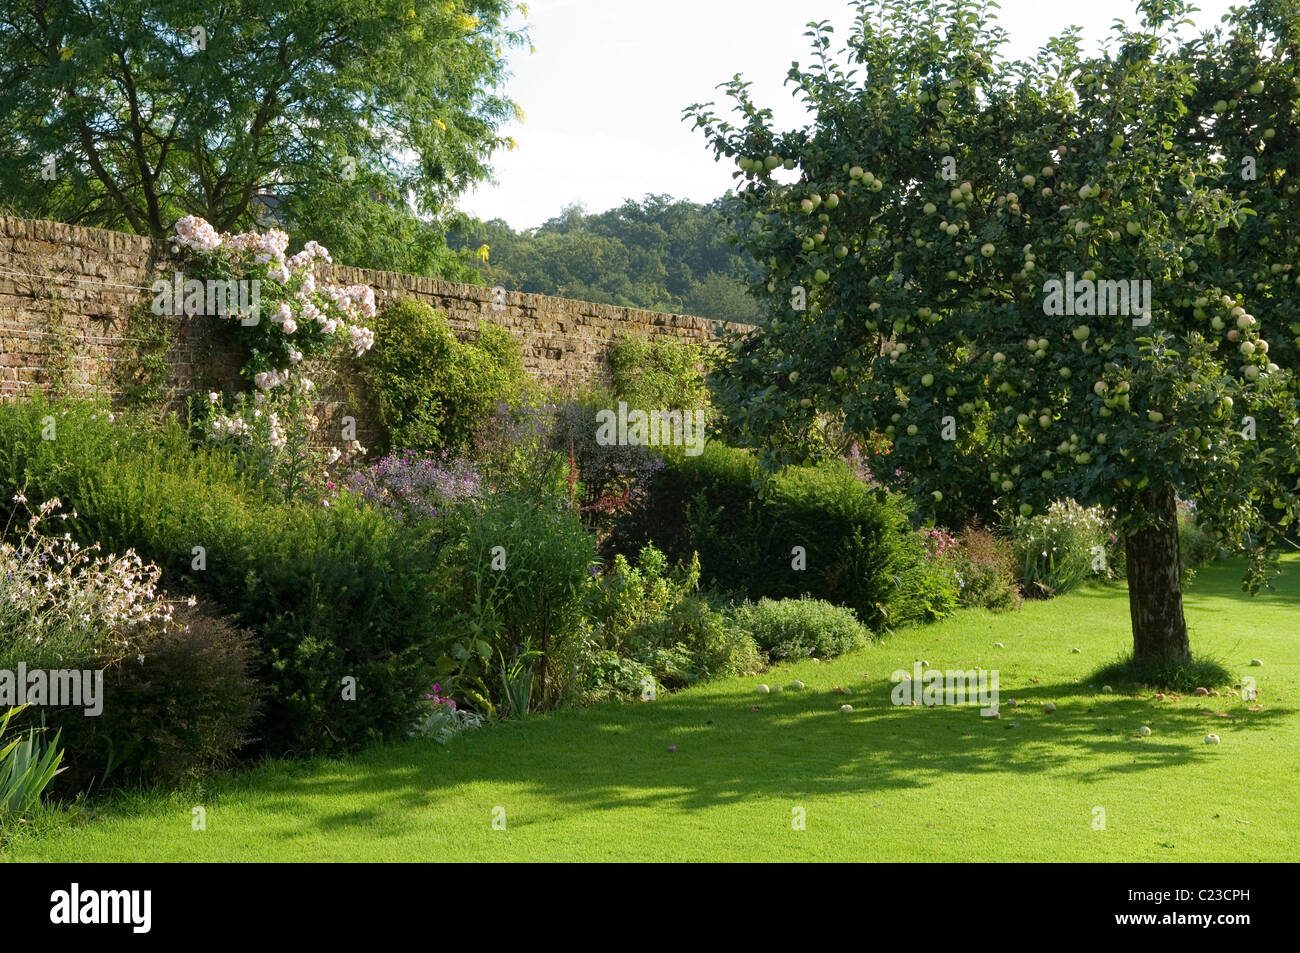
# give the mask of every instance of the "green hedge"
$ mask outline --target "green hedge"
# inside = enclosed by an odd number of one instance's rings
[[[904,498],[858,480],[843,463],[833,462],[814,467],[791,467],[765,480],[750,453],[710,442],[700,456],[672,459],[653,481],[647,505],[620,529],[612,545],[617,552],[633,553],[652,543],[674,561],[687,561],[698,552],[705,584],[754,599],[809,596],[851,608],[872,630],[930,620],[946,614],[956,603],[955,582],[927,561],[923,545],[909,524],[909,503]]]
[[[796,660],[811,657],[826,659],[866,647],[870,640],[870,633],[850,609],[814,599],[801,598],[780,600],[763,599],[755,603],[746,603],[736,609],[735,621],[743,629],[751,634],[760,649],[774,662],[787,659]]]
[[[264,713],[254,730],[271,753],[321,753],[352,749],[373,740],[403,738],[418,715],[418,697],[433,680],[437,646],[431,578],[433,554],[392,521],[345,496],[330,507],[274,503],[240,476],[231,458],[220,450],[191,449],[182,428],[173,421],[159,428],[110,422],[104,409],[81,405],[61,409],[37,400],[0,405],[0,508],[22,487],[33,502],[57,496],[80,515],[64,524],[78,538],[117,553],[131,548],[163,569],[163,584],[170,592],[207,594],[220,610],[257,634],[258,677],[267,689]],[[344,699],[344,678],[356,679],[356,700]],[[43,440],[42,431],[51,418],[55,425],[55,439]]]

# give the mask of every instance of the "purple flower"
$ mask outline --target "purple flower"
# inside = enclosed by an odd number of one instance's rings
[[[482,497],[485,492],[481,475],[471,462],[464,460],[451,460],[446,453],[435,459],[430,452],[403,451],[386,456],[367,468],[349,475],[346,481],[347,487],[367,501],[384,509],[396,520],[401,521],[407,518],[435,518],[443,505]]]

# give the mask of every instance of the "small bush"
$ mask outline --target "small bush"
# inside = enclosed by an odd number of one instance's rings
[[[985,608],[994,611],[1004,611],[1018,608],[1023,600],[1017,584],[1015,552],[1010,542],[995,535],[990,530],[969,526],[957,537],[960,598],[962,606]]]
[[[481,422],[489,416],[498,402],[513,399],[527,387],[528,380],[517,345],[505,330],[484,322],[476,342],[461,342],[453,333],[445,316],[418,299],[404,299],[378,314],[376,337],[378,343],[363,362],[363,373],[374,392],[390,448],[444,451],[457,455],[472,448]]]
[[[640,625],[631,635],[635,658],[646,665],[660,684],[669,689],[682,688],[705,680],[756,671],[762,667],[762,660],[753,637],[734,621],[724,608],[705,594],[692,594],[681,599],[664,614]]]
[[[950,615],[960,604],[960,584],[952,562],[946,558],[936,557],[929,551],[926,538],[921,532],[904,533],[899,560],[900,569],[896,577],[896,589],[886,609],[886,622],[890,628],[895,629],[936,621]]]
[[[697,592],[701,567],[695,558],[686,565],[671,569],[665,556],[651,545],[642,549],[634,567],[620,554],[612,567],[589,592],[586,612],[594,628],[592,646],[598,651],[633,660],[661,686],[672,690],[713,677],[755,670],[761,665],[754,639],[731,619],[728,611],[718,600]],[[633,669],[618,671],[620,690],[633,689],[630,679]]]
[[[581,652],[577,669],[576,682],[579,692],[579,699],[582,704],[590,704],[607,700],[620,700],[637,697],[644,697],[651,688],[657,693],[659,684],[649,666],[640,661],[620,655],[616,652],[602,647],[594,640],[589,639]]]
[[[621,554],[615,558],[613,566],[589,591],[586,609],[587,618],[595,625],[600,643],[604,648],[628,655],[632,634],[646,622],[662,617],[679,601],[697,589],[700,571],[697,559],[684,569],[670,570],[665,556],[651,545],[641,551],[634,566]]]
[[[802,598],[778,600],[765,599],[738,607],[734,617],[737,625],[751,635],[770,661],[813,657],[827,659],[865,647],[870,641],[870,632],[849,609],[815,599]]]
[[[842,462],[834,461],[815,467],[791,467],[764,481],[751,454],[709,442],[700,456],[674,459],[654,479],[645,512],[617,529],[613,550],[629,553],[651,542],[674,561],[684,562],[698,552],[703,581],[712,588],[743,595],[751,599],[809,596],[852,608],[860,619],[874,629],[943,612],[944,600],[925,566],[925,553],[909,527],[909,504],[901,497],[860,479]],[[912,598],[925,600],[925,604],[907,605]]]
[[[181,608],[171,624],[153,626],[133,639],[133,653],[106,666],[102,713],[88,718],[79,710],[54,710],[49,723],[62,731],[68,771],[57,780],[56,789],[74,794],[96,786],[144,783],[170,785],[209,769],[230,765],[238,751],[251,740],[251,730],[264,690],[255,678],[255,639],[252,633],[193,609]]]

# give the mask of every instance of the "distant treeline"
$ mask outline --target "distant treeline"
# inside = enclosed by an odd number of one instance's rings
[[[485,222],[471,219],[458,224],[447,236],[448,247],[469,254],[483,284],[515,290],[667,312],[685,313],[722,320],[752,323],[758,311],[745,289],[758,272],[753,259],[728,244],[729,227],[723,212],[724,197],[704,205],[652,194],[639,203],[630,199],[617,208],[590,215],[580,206],[571,206],[542,226],[517,232],[501,219]]]

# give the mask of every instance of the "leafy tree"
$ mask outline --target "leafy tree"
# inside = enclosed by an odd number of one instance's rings
[[[720,398],[738,428],[772,462],[799,458],[818,418],[840,417],[850,433],[884,432],[893,439],[891,463],[909,473],[915,495],[933,510],[947,498],[992,498],[999,508],[1031,515],[1063,496],[1113,509],[1125,545],[1136,662],[1183,663],[1191,653],[1181,605],[1176,496],[1195,499],[1203,523],[1224,542],[1250,551],[1249,588],[1261,585],[1286,528],[1297,516],[1297,412],[1294,373],[1271,358],[1294,313],[1254,280],[1262,262],[1247,247],[1251,195],[1228,185],[1248,118],[1243,107],[1235,132],[1213,112],[1200,111],[1206,77],[1228,59],[1240,66],[1246,54],[1217,48],[1212,37],[1181,45],[1176,31],[1188,8],[1181,0],[1143,0],[1139,27],[1117,26],[1104,51],[1085,59],[1073,30],[1049,42],[1031,62],[1009,62],[998,52],[1005,37],[984,1],[863,0],[841,57],[831,53],[831,27],[811,24],[812,65],[791,67],[788,79],[812,113],[809,127],[778,133],[739,75],[725,86],[740,118],[735,124],[704,103],[686,110],[720,155],[738,160],[741,204],[733,222],[743,244],[766,271],[762,330],[735,344]],[[1294,97],[1295,56],[1273,57],[1269,117],[1281,126],[1279,101]],[[1260,2],[1254,21],[1289,37],[1297,19],[1292,4]],[[1150,312],[1126,313],[1119,292],[1133,282],[1150,281]],[[1242,107],[1262,90],[1253,82],[1233,96]]]
[[[508,0],[233,0],[216,5],[195,0],[121,0],[112,4],[17,0],[0,13],[0,188],[23,214],[162,236],[181,215],[198,214],[223,231],[255,225],[267,208],[261,189],[274,192],[273,215],[301,240],[316,239],[345,254],[349,263],[419,271],[446,254],[435,231],[418,217],[440,214],[457,194],[487,174],[487,160],[505,141],[497,126],[517,108],[498,91],[504,76],[503,48],[525,40],[504,25],[515,4]]]

